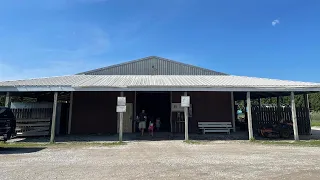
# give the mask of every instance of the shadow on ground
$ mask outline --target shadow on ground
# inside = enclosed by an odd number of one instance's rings
[[[0,154],[19,154],[32,153],[40,151],[46,148],[41,147],[43,148],[37,147],[0,147]]]
[[[118,134],[109,135],[111,134],[104,134],[94,135],[72,135],[56,136],[55,142],[109,142],[118,141]],[[143,137],[140,133],[132,133],[123,135],[123,141],[155,141],[178,140],[184,140],[184,134],[176,134],[161,132],[155,133],[153,137],[146,133]],[[229,134],[224,133],[204,134],[189,134],[189,138],[193,140],[248,140],[248,135],[244,132],[236,132]],[[15,138],[8,141],[10,142],[35,142],[46,143],[50,141],[50,137],[30,137],[26,138]]]

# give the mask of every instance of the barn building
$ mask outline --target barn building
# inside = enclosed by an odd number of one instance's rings
[[[116,112],[117,96],[126,96],[127,109],[123,116],[123,133],[137,133],[137,126],[134,119],[144,109],[150,119],[160,118],[162,123],[162,131],[176,133],[184,133],[185,126],[183,109],[180,105],[181,96],[186,95],[190,96],[191,105],[188,110],[189,133],[195,133],[199,132],[199,122],[225,122],[230,125],[231,131],[235,131],[235,119],[236,115],[235,100],[246,100],[248,108],[249,134],[253,136],[252,130],[250,133],[251,122],[255,123],[255,117],[251,110],[251,100],[268,97],[292,96],[296,94],[304,94],[306,102],[304,112],[309,113],[307,98],[308,93],[320,91],[320,84],[316,83],[301,82],[267,79],[250,77],[236,76],[167,59],[153,56],[80,73],[75,75],[0,82],[0,93],[6,96],[6,106],[10,106],[10,96],[36,98],[38,102],[50,102],[54,105],[51,121],[56,118],[57,102],[67,101],[61,108],[59,121],[60,131],[55,134],[96,134],[117,133],[119,129],[119,118]],[[298,118],[298,125],[303,125],[304,130],[299,127],[299,134],[310,133],[310,118],[299,119],[294,104],[294,98],[292,98],[291,111],[293,121]],[[50,123],[50,127],[56,126],[56,123]]]

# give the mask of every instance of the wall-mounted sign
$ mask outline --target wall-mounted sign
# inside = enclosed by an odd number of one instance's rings
[[[181,96],[181,107],[189,107],[190,105],[190,96]]]
[[[120,106],[125,106],[126,104],[126,97],[118,97],[117,100],[117,105]]]
[[[126,106],[117,106],[116,108],[116,112],[121,113],[127,112],[126,111]]]

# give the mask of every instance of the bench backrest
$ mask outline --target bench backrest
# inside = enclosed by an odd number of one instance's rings
[[[225,128],[232,128],[232,126],[231,122],[198,122],[198,127],[201,128],[220,128],[218,127]]]

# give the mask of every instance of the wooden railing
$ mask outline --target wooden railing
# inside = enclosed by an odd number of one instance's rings
[[[263,107],[255,106],[257,107],[252,107],[252,118],[253,126],[254,130],[257,130],[261,125],[270,124],[275,124],[283,120],[287,122],[292,122],[292,118],[291,109],[290,107],[279,107],[281,108],[273,107]],[[309,135],[311,132],[310,117],[310,113],[308,108],[304,107],[297,107],[296,110],[297,116],[298,130],[300,135]]]
[[[16,118],[16,128],[17,136],[44,136],[49,135],[51,123],[52,109],[53,108],[33,108],[31,109],[12,109],[13,112]]]

